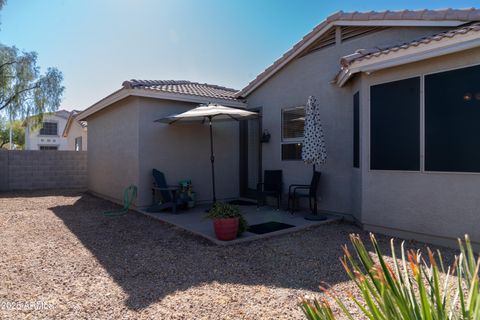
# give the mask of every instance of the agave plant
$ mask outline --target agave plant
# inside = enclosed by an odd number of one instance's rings
[[[343,247],[344,257],[340,259],[345,271],[361,292],[361,299],[350,294],[350,298],[366,318],[372,320],[388,320],[392,319],[419,320],[440,320],[447,319],[480,320],[480,292],[479,277],[480,257],[475,258],[469,238],[465,235],[465,244],[459,240],[460,254],[456,257],[453,265],[445,269],[442,256],[439,250],[436,257],[431,250],[427,249],[428,258],[423,259],[420,252],[411,250],[406,251],[402,242],[400,260],[396,257],[393,239],[391,245],[393,263],[389,264],[383,257],[378,243],[374,235],[370,235],[375,258],[374,260],[358,235],[351,234],[350,238],[356,254],[356,260],[352,255],[347,247]],[[336,319],[330,304],[326,298],[318,299],[306,297],[300,300],[300,305],[307,318],[311,320],[328,319]],[[324,292],[338,305],[342,313],[349,319],[354,319],[351,311],[332,289],[321,287]]]

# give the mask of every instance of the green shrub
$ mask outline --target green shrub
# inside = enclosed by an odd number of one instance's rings
[[[480,295],[479,274],[480,258],[475,258],[468,236],[465,237],[465,246],[459,239],[460,254],[456,256],[454,265],[445,269],[440,251],[437,259],[431,250],[427,248],[428,258],[423,260],[420,252],[411,250],[405,252],[402,242],[400,262],[397,261],[392,239],[391,246],[393,265],[385,262],[374,234],[370,236],[374,251],[375,261],[371,256],[358,235],[349,235],[358,259],[354,259],[345,245],[343,249],[345,254],[341,262],[349,277],[360,290],[362,299],[355,298],[352,294],[350,298],[364,315],[371,320],[407,319],[436,320],[451,319],[474,320],[480,319]],[[336,319],[327,299],[302,298],[300,305],[307,318],[311,320],[326,319]],[[342,313],[349,319],[355,319],[336,293],[329,289],[322,288],[327,295],[332,298],[339,307]]]
[[[246,231],[248,227],[248,225],[245,219],[241,213],[241,210],[236,206],[231,205],[226,203],[216,202],[209,211],[206,217],[211,219],[226,218],[234,218],[239,217],[239,228],[238,235],[239,235]]]

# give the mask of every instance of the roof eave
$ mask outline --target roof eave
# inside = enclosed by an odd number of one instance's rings
[[[197,103],[214,103],[234,107],[240,107],[245,108],[246,104],[238,100],[230,99],[213,98],[201,96],[177,93],[158,92],[153,90],[139,89],[131,89],[121,88],[78,114],[76,118],[80,121],[87,121],[87,118],[93,114],[103,109],[116,102],[131,96],[151,98],[159,99]]]
[[[64,128],[62,135],[63,137],[67,137],[68,135],[68,133],[72,124],[73,118],[73,117],[72,113],[71,113]]]
[[[394,19],[390,20],[340,20],[333,23],[336,26],[373,26],[396,27],[404,27],[408,26],[421,27],[433,27],[437,26],[442,27],[454,27],[459,26],[468,22],[464,20],[420,20],[416,19],[398,20]]]
[[[480,47],[480,32],[475,32],[474,34],[457,38],[449,38],[429,46],[411,49],[412,51],[408,53],[408,49],[403,52],[398,50],[397,52],[352,63],[349,67],[342,70],[337,77],[337,85],[341,87],[348,82],[353,75],[360,72],[373,72],[384,69],[424,60],[454,53]]]
[[[338,73],[336,79],[336,83],[338,87],[343,87],[345,84],[355,72],[352,73],[352,72],[353,71],[348,68],[344,68]]]

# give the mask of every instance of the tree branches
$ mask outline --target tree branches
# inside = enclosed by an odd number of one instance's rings
[[[40,73],[40,69],[37,65],[37,54],[34,52],[21,52],[17,48],[5,46],[0,44],[0,111],[8,109],[14,118],[19,117],[25,117],[54,111],[58,109],[64,89],[62,85],[63,77],[62,73],[56,68],[50,68],[43,74]],[[42,119],[41,115],[38,119]]]

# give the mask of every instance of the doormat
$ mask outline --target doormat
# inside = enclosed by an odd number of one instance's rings
[[[272,232],[290,228],[294,227],[296,226],[288,224],[272,221],[264,223],[249,226],[249,227],[247,231],[252,233],[259,234],[264,234]]]
[[[249,206],[253,206],[258,204],[255,202],[243,200],[237,199],[239,200],[233,200],[229,201],[229,204],[234,205]]]

